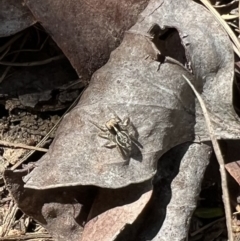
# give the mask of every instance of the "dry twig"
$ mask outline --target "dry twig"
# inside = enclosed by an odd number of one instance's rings
[[[13,222],[14,222],[16,213],[18,209],[17,205],[15,203],[13,206],[13,202],[12,202],[8,210],[8,213],[7,213],[3,222],[3,226],[0,234],[0,237],[4,237],[9,231]]]
[[[24,52],[38,52],[42,50],[46,43],[49,38],[49,37],[48,35],[41,45],[40,48],[36,49],[21,49],[13,51],[7,54],[7,56],[17,53]]]
[[[18,66],[16,67],[22,66],[20,67],[25,66],[27,67],[34,66],[44,65],[57,60],[63,59],[65,56],[62,54],[60,55],[46,59],[47,60],[37,61],[21,63],[17,63],[2,61],[0,61],[0,65],[11,66]]]
[[[1,60],[6,56],[10,49],[10,45],[0,56],[0,60]]]
[[[30,240],[35,239],[33,240],[40,239],[44,238],[48,240],[52,240],[50,235],[45,233],[27,233],[24,235],[14,235],[8,236],[1,238],[0,237],[0,241],[13,241],[20,240],[18,241],[23,240]]]
[[[6,43],[2,46],[0,48],[0,53],[4,51],[6,49],[19,38],[24,34],[22,33],[20,33],[14,36]]]
[[[8,147],[11,147],[20,148],[32,150],[43,152],[47,152],[48,150],[48,149],[37,147],[27,145],[20,143],[14,143],[0,140],[0,145]]]
[[[239,0],[232,0],[232,1],[226,4],[218,5],[213,5],[214,8],[221,8],[228,7],[234,4],[234,3],[238,1]]]
[[[221,182],[223,197],[224,208],[225,208],[226,221],[228,232],[228,237],[229,241],[233,241],[232,227],[231,222],[231,215],[230,201],[227,184],[227,180],[224,161],[219,144],[216,137],[214,133],[214,129],[211,122],[207,109],[202,98],[190,81],[189,82],[188,78],[183,75],[184,78],[192,89],[198,100],[202,109],[203,113],[205,119],[209,134],[215,153],[217,159],[220,167]]]
[[[239,0],[238,8],[238,12],[239,18],[238,23],[240,27],[240,2]]]
[[[7,202],[12,200],[12,197],[5,197],[7,198],[3,198],[0,200],[0,204],[3,204]]]
[[[12,66],[8,65],[1,77],[0,79],[0,83],[3,81],[9,71],[11,67]],[[22,49],[26,42],[28,37],[28,35],[27,33],[24,37],[24,38],[20,46],[20,49]],[[11,63],[15,61],[17,58],[19,54],[20,53],[16,53],[13,58]],[[12,38],[16,40],[14,37]]]

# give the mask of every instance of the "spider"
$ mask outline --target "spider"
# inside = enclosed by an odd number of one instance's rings
[[[96,126],[96,127],[102,131],[98,134],[100,137],[108,140],[108,142],[103,145],[104,147],[109,148],[114,148],[116,147],[124,160],[129,159],[131,155],[132,149],[132,140],[135,140],[133,128],[129,118],[124,119],[123,122],[114,112],[114,118],[112,118],[105,123],[105,126],[100,126],[97,124],[91,121],[90,122]]]

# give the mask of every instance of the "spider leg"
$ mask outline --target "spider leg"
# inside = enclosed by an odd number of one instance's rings
[[[108,130],[105,126],[101,126],[99,125],[95,122],[89,120],[90,124],[91,123],[99,129],[104,132],[107,132]]]
[[[111,139],[109,135],[109,133],[103,132],[102,132],[97,135],[100,137],[108,140],[112,140]]]
[[[117,146],[116,143],[112,142],[113,141],[108,141],[107,143],[103,145],[105,147],[111,149],[116,147]]]

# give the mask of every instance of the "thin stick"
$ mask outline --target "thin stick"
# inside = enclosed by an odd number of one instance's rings
[[[38,239],[42,239],[44,238],[50,240],[48,239],[53,240],[50,235],[46,233],[27,233],[24,235],[13,235],[0,238],[0,241],[13,241],[20,240],[18,241],[23,240],[30,240],[34,239],[34,240]]]
[[[225,217],[223,217],[221,218],[216,220],[206,225],[199,229],[194,232],[193,232],[189,235],[192,237],[203,231],[217,223],[222,221],[225,220]]]
[[[0,204],[3,204],[7,202],[12,200],[12,197],[5,197],[7,198],[3,198],[0,200]]]
[[[49,37],[48,35],[41,45],[39,49],[21,49],[13,51],[7,54],[7,56],[8,56],[15,53],[24,52],[37,52],[41,51],[44,46],[46,43]]]
[[[238,16],[239,14],[238,26],[240,26],[239,23],[240,25],[240,11],[239,13],[240,9],[240,2],[239,0],[238,9]],[[239,27],[238,28],[239,30]]]
[[[11,66],[25,66],[23,67],[35,66],[44,65],[49,63],[53,61],[63,59],[65,56],[61,54],[61,55],[56,56],[45,60],[32,62],[18,63],[8,62],[4,61],[0,61],[0,65]]]
[[[20,148],[32,150],[43,152],[47,152],[49,150],[47,149],[38,147],[26,145],[27,144],[18,143],[14,143],[0,140],[0,145],[7,147],[11,147]]]
[[[236,54],[240,57],[240,51],[238,50],[234,44],[233,43],[233,48]]]
[[[8,233],[11,227],[11,226],[15,220],[15,216],[18,209],[17,205],[15,204],[9,208],[8,213],[4,222],[3,225],[0,236],[3,237]]]
[[[7,67],[4,72],[0,78],[0,83],[3,81],[9,71],[11,67],[12,66],[7,66]],[[24,46],[27,40],[29,34],[26,34],[24,37],[20,46],[20,48],[21,50]],[[16,53],[13,58],[12,61],[13,62],[16,60],[19,54],[20,53]]]
[[[13,43],[19,38],[23,35],[23,33],[19,33],[21,34],[18,34],[12,37],[7,43],[0,47],[0,52],[2,52],[3,51],[11,45],[13,44],[11,43]]]
[[[213,5],[214,8],[221,8],[228,7],[232,5],[236,2],[238,2],[238,0],[234,0],[226,4],[220,5]]]
[[[225,211],[227,228],[228,232],[228,237],[229,241],[233,241],[232,229],[231,220],[232,212],[231,214],[230,202],[227,184],[227,180],[224,162],[223,156],[222,156],[220,147],[216,137],[214,133],[214,129],[211,122],[207,109],[204,102],[202,98],[190,81],[183,75],[184,78],[192,89],[198,100],[202,109],[203,113],[206,123],[211,141],[212,141],[213,148],[220,167],[221,183],[223,196],[223,200]]]
[[[1,57],[0,55],[0,60],[2,60],[6,55],[9,51],[10,50],[10,46],[4,51],[6,52],[2,53]]]

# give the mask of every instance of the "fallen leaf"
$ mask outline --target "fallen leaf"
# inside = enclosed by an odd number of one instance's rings
[[[36,23],[36,21],[32,14],[26,6],[23,5],[21,1],[9,0],[0,0],[0,20],[1,18],[0,25],[0,37],[6,37],[12,35],[25,29]]]
[[[155,202],[156,204],[170,195],[172,197],[168,197],[169,203],[165,204],[165,207],[155,205],[155,213],[160,208],[166,212],[164,216],[165,218],[159,231],[152,240],[155,241],[167,241],[176,239],[181,240],[186,240],[192,215],[197,205],[197,200],[200,190],[200,186],[207,166],[210,160],[211,154],[211,147],[205,144],[191,143],[186,143],[176,147],[168,153],[166,153],[160,161],[159,168],[159,177],[169,178],[172,175],[170,170],[175,169],[179,164],[179,170],[175,177],[170,179],[168,184],[172,186],[167,188],[171,189],[159,196],[158,192],[165,187],[160,186],[161,182],[160,180],[159,185],[155,184],[156,193],[155,198]],[[169,170],[169,166],[174,166],[174,164],[177,166]]]
[[[234,161],[236,162],[232,162],[225,165],[225,167],[229,173],[235,180],[240,186],[240,161]]]
[[[92,73],[106,63],[112,50],[118,46],[123,37],[123,33],[136,22],[138,14],[145,8],[149,0],[125,0],[121,1],[105,0],[100,1],[92,0],[75,0],[70,1],[60,0],[56,1],[52,0],[45,0],[44,2],[37,0],[25,0],[26,5],[27,5],[36,18],[43,26],[55,41],[67,57],[78,74],[84,82],[88,82]]]
[[[150,181],[146,183],[139,184],[116,190],[112,189],[101,189],[99,194],[94,203],[91,211],[91,215],[90,219],[85,226],[83,232],[82,236],[81,241],[96,241],[100,240],[109,241],[115,240],[118,235],[127,225],[131,225],[137,218],[141,213],[149,201],[152,194],[152,186]]]
[[[25,213],[36,220],[44,227],[45,227],[55,240],[62,241],[78,240],[81,236],[83,230],[83,226],[86,221],[90,209],[97,189],[93,187],[87,187],[60,189],[40,191],[32,189],[24,189],[23,184],[22,177],[32,169],[27,167],[25,170],[18,170],[14,172],[10,170],[5,170],[4,177],[8,189],[16,202],[18,203],[18,207]]]
[[[56,137],[48,152],[41,160],[41,164],[32,171],[24,180],[27,188],[42,189],[54,188],[66,186],[91,185],[108,188],[119,188],[134,183],[138,183],[152,178],[156,171],[156,163],[164,152],[181,143],[194,139],[194,96],[181,76],[185,74],[190,78],[192,77],[184,67],[170,63],[160,63],[153,60],[157,55],[153,43],[143,34],[128,32],[121,45],[111,55],[109,62],[94,74],[90,84],[76,107],[65,116],[57,132]],[[114,112],[123,120],[129,117],[135,131],[135,143],[132,143],[132,152],[128,160],[124,160],[116,148],[107,148],[103,146],[108,141],[98,136],[99,130],[92,122],[96,122],[103,127],[107,121],[114,117]],[[56,167],[49,172],[50,165]]]

